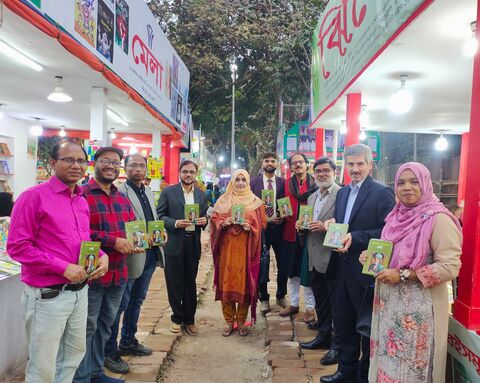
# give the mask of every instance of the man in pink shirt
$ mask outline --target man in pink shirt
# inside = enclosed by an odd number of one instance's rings
[[[98,265],[94,272],[88,277],[83,266],[78,265],[81,241],[90,241],[89,208],[81,188],[75,184],[83,177],[87,164],[87,157],[83,147],[69,140],[56,145],[52,150],[50,164],[56,174],[48,182],[32,187],[21,194],[16,201],[11,218],[11,225],[7,244],[8,254],[22,264],[21,277],[26,286],[21,300],[25,310],[25,316],[29,358],[26,371],[26,382],[59,383],[71,382],[77,368],[85,354],[86,324],[88,304],[87,278],[94,279],[101,277],[108,271],[108,257],[101,251]]]

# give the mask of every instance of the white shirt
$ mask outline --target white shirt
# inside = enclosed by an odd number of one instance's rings
[[[326,192],[322,194],[321,189],[319,188],[316,193],[317,193],[317,198],[315,199],[314,208],[314,212],[313,219],[316,220],[324,206],[327,199],[327,197],[330,193],[332,189],[334,184],[332,184],[326,191]]]
[[[361,187],[366,178],[363,179],[363,180],[355,184],[356,183],[351,182],[349,186],[351,190],[348,197],[347,202],[343,223],[348,224],[350,219],[351,213],[355,202]]]
[[[187,191],[183,186],[183,184],[182,183],[182,188],[186,205],[190,204],[194,204],[194,189],[193,184],[191,190],[192,191]],[[190,232],[195,231],[195,225],[193,224],[186,227],[185,230],[186,231]]]

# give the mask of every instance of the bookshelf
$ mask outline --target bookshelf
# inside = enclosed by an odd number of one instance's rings
[[[0,135],[0,191],[12,191],[13,177],[15,173],[14,168],[15,163],[14,158],[14,139],[15,138],[3,135]]]

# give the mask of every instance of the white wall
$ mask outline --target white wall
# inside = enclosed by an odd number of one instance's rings
[[[0,135],[11,137],[14,139],[14,148],[13,153],[14,157],[12,159],[14,163],[14,176],[10,177],[9,183],[14,193],[14,198],[17,198],[22,191],[31,186],[35,185],[36,173],[36,160],[27,158],[27,137],[29,137],[29,131],[31,123],[5,116],[0,122]]]

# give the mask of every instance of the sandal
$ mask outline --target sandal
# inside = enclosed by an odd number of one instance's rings
[[[247,336],[249,334],[249,330],[248,330],[247,326],[244,325],[246,324],[238,324],[238,327],[239,335],[243,337]]]
[[[233,332],[233,324],[228,324],[224,327],[223,331],[222,336],[226,337],[230,336]]]

